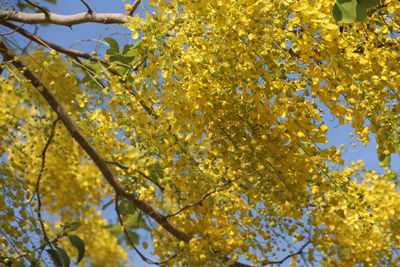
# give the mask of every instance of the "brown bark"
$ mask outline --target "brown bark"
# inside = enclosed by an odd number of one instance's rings
[[[155,210],[148,204],[135,198],[134,195],[126,193],[124,186],[120,183],[118,181],[109,167],[106,161],[96,150],[83,135],[69,116],[62,105],[51,92],[47,86],[21,61],[17,59],[10,50],[6,46],[0,39],[0,53],[2,54],[5,61],[11,61],[14,66],[21,71],[26,79],[30,81],[32,85],[36,88],[45,99],[51,107],[57,114],[70,134],[88,154],[118,196],[128,199],[138,208],[153,219],[162,226],[165,230],[169,232],[178,239],[187,242],[192,238],[169,223],[166,217]]]
[[[0,11],[0,21],[12,21],[19,22],[27,24],[39,24],[46,23],[66,26],[70,27],[74,25],[91,22],[93,23],[110,24],[122,24],[128,22],[128,15],[121,13],[98,13],[94,12],[90,14],[87,12],[69,15],[62,15],[50,12],[46,14],[44,13],[29,13],[14,11],[6,10],[8,11]]]

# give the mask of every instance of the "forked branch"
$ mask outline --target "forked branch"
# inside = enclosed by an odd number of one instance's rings
[[[143,201],[139,200],[132,194],[127,193],[123,185],[118,181],[109,167],[106,161],[97,151],[76,126],[73,120],[68,115],[66,111],[62,105],[52,93],[49,89],[23,62],[16,58],[14,54],[7,47],[0,39],[0,52],[3,56],[4,60],[11,60],[13,65],[18,69],[19,69],[24,76],[39,92],[45,99],[51,107],[57,114],[70,134],[88,154],[118,196],[125,198],[131,201],[133,205],[155,220],[161,226],[179,240],[190,242],[191,236],[183,232],[168,222],[167,218],[155,210],[149,205]]]
[[[95,62],[99,62],[107,66],[108,66],[108,62],[102,58],[96,57],[88,53],[85,53],[77,50],[66,48],[45,40],[38,36],[27,31],[20,26],[18,26],[10,22],[6,21],[1,22],[0,20],[0,24],[1,24],[19,33],[25,37],[41,45],[55,50],[66,55],[70,56],[74,58],[83,58],[88,59]]]
[[[7,47],[0,38],[0,52],[3,56],[4,61],[10,61],[39,92],[44,98],[58,116],[70,134],[87,153],[101,172],[109,184],[114,190],[117,197],[124,198],[130,201],[135,206],[153,219],[168,232],[181,241],[188,242],[192,239],[192,236],[187,234],[174,226],[169,222],[167,217],[155,210],[149,205],[146,202],[139,200],[132,194],[127,193],[123,185],[118,181],[109,167],[107,162],[97,151],[75,125],[74,121],[69,117],[65,109],[57,99],[51,92],[49,88],[28,68],[28,66],[18,59]],[[238,262],[234,262],[231,267],[251,266],[246,264]]]

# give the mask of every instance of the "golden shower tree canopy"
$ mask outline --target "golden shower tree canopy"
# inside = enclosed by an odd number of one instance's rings
[[[131,254],[148,263],[164,266],[265,266],[277,264],[338,266],[399,264],[400,232],[400,197],[397,173],[399,167],[390,164],[400,151],[399,59],[400,5],[399,1],[289,0],[166,0],[128,3],[114,2],[125,6],[124,13],[97,13],[94,4],[81,0],[85,12],[69,15],[52,13],[52,0],[41,3],[20,0],[16,6],[0,6],[0,23],[3,31],[0,36],[1,69],[0,84],[0,190],[0,263],[9,266],[69,265],[73,263],[84,266],[127,266]],[[98,51],[80,51],[58,45],[26,29],[26,24],[74,26],[83,23],[120,24],[131,32],[128,44],[110,36],[99,41],[105,49]],[[365,144],[373,152],[362,158],[344,158],[349,142]],[[334,133],[343,127],[351,128],[352,137],[336,143]],[[35,44],[22,51],[11,36],[18,35]],[[378,158],[381,166],[374,169],[363,162]]]

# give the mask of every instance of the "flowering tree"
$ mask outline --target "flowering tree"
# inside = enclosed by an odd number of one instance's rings
[[[87,12],[71,15],[56,14],[42,4],[26,0],[13,7],[3,5],[0,14],[0,24],[9,30],[1,33],[0,122],[1,128],[0,263],[12,266],[51,264],[69,267],[72,255],[76,261],[91,266],[124,266],[131,248],[147,263],[172,266],[259,266],[285,263],[338,266],[399,264],[400,228],[400,198],[397,174],[390,166],[390,155],[400,151],[399,59],[400,3],[390,0],[377,1],[241,0],[149,0],[152,9],[145,18],[135,15],[141,1],[125,5],[126,13],[96,13],[86,1],[81,1]],[[121,24],[131,30],[135,42],[123,45],[111,37],[103,39],[108,46],[104,54],[88,53],[59,46],[24,29],[24,25],[42,23],[69,26],[84,23]],[[360,158],[346,165],[342,155],[345,146],[332,146],[327,136],[332,116],[342,125],[350,124],[358,141],[367,144],[375,137],[377,153],[384,171],[367,169]],[[34,50],[21,52],[9,36],[19,34],[37,44]],[[112,206],[119,223],[111,225],[101,211]],[[149,232],[152,246],[139,240],[137,229]],[[46,5],[55,4],[55,0],[46,0]]]

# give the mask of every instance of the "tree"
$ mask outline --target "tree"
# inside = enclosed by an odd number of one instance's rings
[[[0,236],[2,264],[50,264],[68,267],[71,255],[90,266],[123,266],[131,247],[145,262],[171,266],[259,266],[285,263],[340,266],[367,265],[398,265],[400,240],[399,205],[400,197],[396,170],[390,166],[390,155],[400,151],[399,60],[400,4],[396,1],[321,1],[189,0],[149,1],[151,8],[145,18],[135,15],[141,1],[125,5],[126,13],[96,13],[85,0],[81,0],[87,11],[79,14],[62,16],[35,2],[25,0],[12,7],[4,5],[0,15],[0,21],[9,31],[1,34],[2,74],[0,86],[1,155]],[[82,23],[122,24],[132,31],[134,42],[124,45],[109,36],[103,40],[109,46],[104,53],[87,53],[59,46],[24,29],[25,24],[45,24],[70,26]],[[356,141],[368,145],[374,137],[383,169],[368,169],[361,158],[346,163],[343,156],[346,146],[332,146],[328,133],[336,124],[352,126]],[[28,51],[19,49],[10,37],[18,33],[35,43]],[[102,208],[114,207],[118,223],[113,226],[102,213]],[[138,238],[143,231],[148,231],[154,251],[151,256],[146,242],[139,243]]]

